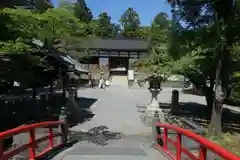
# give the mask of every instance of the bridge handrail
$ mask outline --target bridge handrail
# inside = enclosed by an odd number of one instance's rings
[[[224,148],[198,135],[191,131],[181,128],[179,128],[173,125],[168,124],[156,123],[156,128],[163,128],[163,136],[159,135],[158,133],[156,139],[162,139],[163,141],[163,147],[159,144],[156,145],[157,148],[162,150],[170,156],[170,158],[174,159],[175,160],[180,160],[181,158],[181,153],[184,153],[189,156],[189,158],[196,160],[206,160],[207,158],[207,150],[211,150],[212,151],[222,158],[226,159],[227,160],[240,160],[240,158]],[[182,146],[181,139],[181,135],[182,135],[186,136],[199,143],[200,144],[199,157],[196,156]],[[168,130],[172,130],[176,132],[176,141],[171,140],[173,139],[168,138]],[[173,144],[176,148],[176,156],[173,155],[169,150],[167,144],[169,143]]]
[[[36,159],[36,158],[40,157],[48,152],[53,149],[61,146],[65,143],[67,142],[67,134],[66,125],[64,121],[46,121],[48,122],[43,122],[27,125],[20,126],[3,132],[0,132],[0,159],[3,160],[7,160],[25,150],[29,149],[30,157],[28,157],[32,160]],[[3,146],[3,139],[8,138],[21,133],[27,133],[25,132],[29,132],[29,143],[27,143],[17,148],[12,149],[8,151],[4,151]],[[47,127],[49,131],[47,136],[44,136],[37,139],[36,138],[35,130],[38,128],[44,128],[42,127]],[[48,147],[44,150],[41,153],[37,154],[36,153],[37,144],[47,140],[48,140]],[[62,141],[58,143],[60,144],[54,144],[54,137],[58,137],[60,136]],[[57,125],[60,126],[61,131],[59,132],[53,132],[53,127]]]

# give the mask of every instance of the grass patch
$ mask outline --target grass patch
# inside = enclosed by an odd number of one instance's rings
[[[207,137],[205,138],[207,138],[217,144],[232,152],[234,154],[240,156],[240,134],[234,133],[225,133],[220,135],[216,137],[205,136]]]

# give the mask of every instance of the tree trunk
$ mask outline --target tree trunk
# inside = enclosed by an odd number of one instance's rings
[[[213,104],[214,98],[214,94],[213,90],[214,86],[215,78],[211,78],[210,81],[210,85],[209,87],[205,87],[204,91],[205,99],[206,97],[207,107],[207,112],[206,116],[207,120],[210,120],[211,119]]]
[[[213,89],[212,91],[208,90],[210,91],[205,91],[208,93],[205,93],[206,103],[207,101],[207,107],[206,112],[207,110],[206,119],[209,120],[211,119],[213,104],[214,98],[213,93]]]
[[[213,103],[212,112],[211,121],[209,127],[209,133],[211,136],[215,136],[219,135],[222,131],[222,126],[221,121],[223,101],[223,93],[222,89],[220,73],[222,68],[222,59],[218,58],[218,60],[216,68],[216,82],[214,88],[213,97]]]

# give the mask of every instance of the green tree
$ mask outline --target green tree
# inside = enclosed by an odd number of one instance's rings
[[[9,1],[3,0],[4,1],[0,2],[0,8],[6,7],[11,8],[16,7],[33,8],[37,9],[38,11],[43,12],[47,10],[48,8],[52,8],[53,6],[50,1],[51,0],[7,0]]]
[[[146,39],[150,40],[152,36],[151,27],[147,26],[141,26],[141,28],[140,26],[136,32],[136,37],[139,38]]]
[[[53,6],[51,2],[49,1],[51,0],[35,0],[35,8],[40,12],[45,12],[47,9],[52,8],[53,8]]]
[[[137,68],[142,68],[142,70],[147,70],[148,74],[149,72],[156,75],[164,75],[166,76],[170,74],[170,69],[172,66],[172,58],[168,55],[167,50],[167,39],[169,26],[170,22],[167,18],[166,13],[159,13],[155,18],[151,26],[149,27],[140,27],[138,30],[138,37],[143,38],[150,40],[152,48],[152,52],[146,57],[135,62],[135,66],[139,67]]]
[[[208,2],[204,1],[191,1],[188,0],[184,1],[171,1],[171,5],[173,6],[173,20],[172,29],[175,33],[175,39],[172,35],[171,47],[177,46],[178,50],[171,49],[168,51],[175,51],[171,54],[179,57],[183,56],[178,64],[185,62],[185,65],[181,65],[185,76],[189,78],[191,82],[205,93],[206,99],[210,110],[212,110],[211,123],[209,127],[210,133],[216,135],[221,133],[221,120],[223,100],[227,97],[227,92],[229,84],[230,75],[231,71],[227,68],[233,64],[233,51],[232,49],[234,44],[239,37],[239,32],[237,31],[238,15],[236,11],[237,7],[234,1],[213,0]],[[180,25],[181,22],[185,22],[185,26]],[[190,58],[191,55],[194,58]]]
[[[113,23],[111,24],[113,29],[112,32],[113,37],[119,37],[121,34],[121,30],[122,32],[121,28],[122,27],[118,24]]]
[[[123,27],[122,35],[126,37],[135,37],[137,36],[137,32],[140,26],[140,19],[138,13],[132,8],[128,8],[123,14],[121,17],[120,21],[121,25],[122,29]]]
[[[113,31],[113,27],[111,23],[111,18],[112,17],[108,16],[109,15],[105,12],[101,13],[100,14],[98,17],[97,24],[96,35],[100,37],[110,37],[112,35]]]
[[[0,8],[8,8],[6,7],[11,8],[15,6],[25,6],[30,5],[29,1],[27,0],[2,0],[0,3]]]
[[[65,0],[60,0],[59,3],[59,8],[63,9],[71,13],[72,14],[74,14],[74,10],[75,4],[67,1]]]
[[[3,83],[13,85],[13,81],[20,81],[21,86],[34,88],[46,85],[59,76],[59,68],[51,64],[46,58],[53,48],[67,53],[74,56],[82,56],[79,46],[81,43],[81,37],[86,36],[86,24],[83,23],[72,14],[62,9],[55,8],[53,9],[48,9],[45,13],[40,13],[23,9],[14,9],[6,8],[1,10],[0,11],[0,25],[2,30],[0,38],[0,54],[7,54],[10,59],[9,63],[4,63],[5,71],[1,73],[0,77]],[[45,46],[48,51],[44,54],[32,43],[33,39],[39,39],[46,42]]]
[[[1,10],[0,11],[0,24],[2,32],[1,31],[0,41],[4,42],[11,41],[10,44],[14,43],[14,41],[18,40],[18,43],[23,42],[21,43],[30,44],[32,41],[32,39],[37,37],[38,33],[40,30],[40,25],[39,20],[40,16],[38,15],[23,9],[14,9],[6,8]]]
[[[98,19],[94,20],[93,20],[92,24],[94,25],[95,31],[95,35],[101,37],[115,37],[119,36],[121,29],[119,25],[117,24],[111,23],[111,17],[105,12],[101,13],[100,12],[100,16],[99,14]]]
[[[74,12],[76,17],[82,21],[86,22],[90,22],[92,20],[93,16],[91,11],[87,6],[85,2],[85,0],[77,0],[77,1],[74,8]]]
[[[163,43],[167,43],[168,34],[169,32],[170,20],[168,18],[167,14],[163,12],[160,12],[160,13],[156,15],[151,25],[151,30],[150,32],[152,33],[151,38],[152,43],[156,43],[156,45],[159,44]]]
[[[73,15],[65,10],[64,9],[54,8],[55,9],[48,10],[44,13],[41,16],[41,24],[43,24],[39,36],[41,40],[46,40],[47,43],[48,41],[48,46],[52,47],[58,50],[63,52],[67,52],[72,55],[77,56],[81,56],[81,49],[80,45],[82,40],[81,37],[83,37],[87,35],[87,31],[86,31],[88,26],[84,23],[83,23]],[[66,25],[61,25],[64,24]]]

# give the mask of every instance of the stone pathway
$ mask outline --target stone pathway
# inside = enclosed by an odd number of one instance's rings
[[[147,105],[150,101],[150,94],[148,90],[138,89],[130,89],[114,86],[104,89],[80,89],[77,96],[82,97],[97,99],[95,103],[91,105],[91,109],[95,115],[90,121],[87,121],[72,128],[71,131],[76,132],[86,132],[90,129],[102,125],[108,127],[110,131],[117,132],[121,132],[124,136],[119,140],[109,140],[107,146],[97,146],[96,144],[86,141],[80,141],[72,147],[66,150],[55,157],[54,160],[73,160],[77,159],[96,160],[94,159],[103,160],[113,159],[117,160],[120,159],[131,160],[138,159],[151,160],[168,159],[152,147],[152,135],[151,137],[152,128],[145,125],[140,121],[140,114],[136,105]],[[201,104],[206,104],[205,97],[180,93],[179,96],[179,102],[195,102]],[[172,88],[163,88],[163,90],[160,94],[158,100],[162,103],[170,103]]]
[[[103,125],[108,127],[110,131],[117,132],[121,132],[124,136],[119,140],[109,140],[108,145],[104,146],[97,146],[96,144],[86,141],[80,141],[72,147],[68,149],[54,158],[56,160],[60,159],[65,160],[84,159],[93,160],[97,159],[100,160],[105,159],[103,160],[114,159],[116,160],[121,159],[130,160],[138,159],[151,160],[168,159],[159,152],[152,147],[152,138],[151,134],[152,128],[144,125],[140,120],[140,114],[136,106],[137,103],[146,104],[150,101],[150,95],[147,90],[143,90],[129,89],[118,87],[111,87],[103,90],[97,89],[93,89],[79,90],[77,95],[81,97],[94,98],[98,99],[91,107],[91,109],[95,115],[91,120],[83,123],[71,128],[71,131],[75,132],[79,132],[81,131],[86,132],[90,129],[97,126]]]

